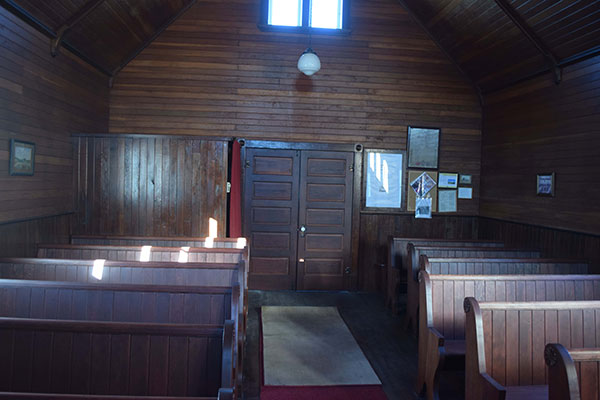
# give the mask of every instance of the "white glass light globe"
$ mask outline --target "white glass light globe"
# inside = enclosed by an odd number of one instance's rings
[[[299,70],[303,73],[308,76],[312,75],[320,70],[321,66],[320,60],[315,52],[311,48],[307,48],[299,58],[297,66]]]

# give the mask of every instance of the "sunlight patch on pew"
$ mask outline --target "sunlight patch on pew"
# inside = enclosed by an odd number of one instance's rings
[[[240,237],[237,239],[236,248],[241,249],[242,249],[247,246],[247,241],[245,237]]]
[[[146,245],[148,246],[142,246],[140,256],[140,262],[148,262],[150,261],[151,253],[152,246]]]
[[[183,246],[179,252],[178,263],[187,263],[189,258],[189,254],[190,248],[189,246]]]
[[[97,259],[93,261],[92,276],[98,280],[102,280],[103,274],[104,265],[106,260],[104,259]]]

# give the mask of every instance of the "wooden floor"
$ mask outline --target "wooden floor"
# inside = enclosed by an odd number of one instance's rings
[[[363,293],[351,293],[297,292],[249,291],[249,309],[247,339],[247,352],[244,387],[245,399],[259,399],[260,386],[259,381],[259,311],[261,306],[337,306],[343,318],[383,384],[383,388],[390,400],[417,399],[413,388],[416,375],[417,361],[417,341],[402,329],[403,316],[393,316],[384,306],[383,299],[379,294]],[[444,375],[441,384],[446,394],[442,399],[458,400],[463,398],[464,375],[460,373],[450,372]]]

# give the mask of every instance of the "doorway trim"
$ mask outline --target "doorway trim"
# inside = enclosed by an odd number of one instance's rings
[[[245,165],[247,148],[268,149],[295,150],[313,150],[334,151],[359,153],[354,156],[353,175],[352,212],[351,255],[351,270],[348,290],[353,291],[358,291],[358,271],[360,227],[360,216],[362,188],[362,173],[363,159],[362,154],[364,147],[362,144],[336,143],[296,142],[270,141],[256,140],[247,140],[243,138],[238,138],[241,148],[242,172],[242,177],[243,187],[245,187],[246,178],[246,170]],[[242,192],[242,221],[246,221],[245,210],[245,194]],[[242,232],[246,231],[245,226],[242,226]]]

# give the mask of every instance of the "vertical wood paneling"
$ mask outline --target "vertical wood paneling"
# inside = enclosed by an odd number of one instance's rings
[[[36,257],[36,243],[69,243],[69,236],[71,232],[71,225],[72,215],[61,215],[59,216],[37,219],[23,222],[0,224],[0,257]]]
[[[591,272],[600,272],[600,236],[585,234],[511,222],[497,220],[486,218],[479,218],[479,237],[483,239],[504,241],[507,247],[519,247],[539,249],[544,257],[559,258],[572,258],[589,260]]]
[[[4,9],[0,7],[0,52],[2,56],[0,62],[0,150],[0,223],[60,214],[73,210],[73,166],[70,134],[74,132],[95,132],[108,130],[108,87],[106,78],[67,52],[56,58],[51,57],[48,38],[35,30]],[[29,141],[36,144],[35,169],[33,176],[9,176],[9,139]]]
[[[116,136],[102,137],[80,136],[74,138],[77,156],[76,167],[83,168],[75,172],[80,177],[77,190],[78,205],[75,232],[85,234],[103,234],[173,236],[208,236],[208,218],[217,219],[220,237],[226,233],[226,216],[227,142],[176,137]],[[81,159],[94,159],[94,162],[80,162]]]

